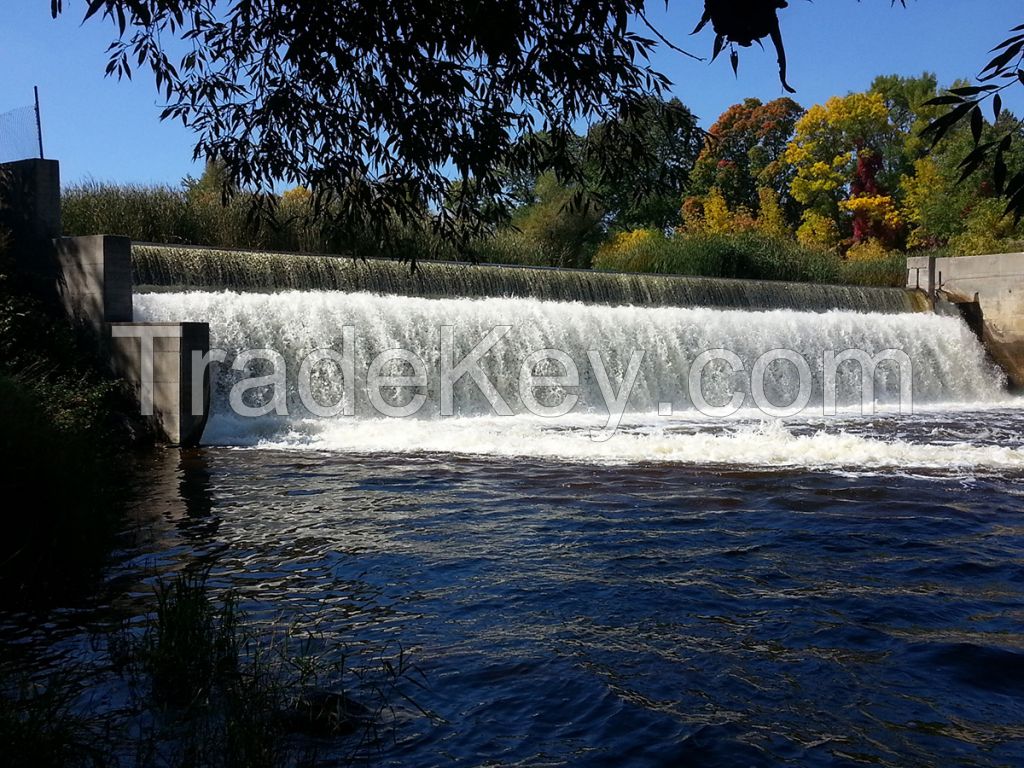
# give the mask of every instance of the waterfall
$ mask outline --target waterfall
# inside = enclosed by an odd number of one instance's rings
[[[342,257],[248,252],[134,244],[132,251],[135,284],[147,290],[194,288],[243,291],[274,291],[281,290],[367,292],[428,298],[469,297],[534,298],[538,300],[644,306],[711,307],[753,310],[786,309],[815,312],[843,309],[848,311],[894,313],[924,310],[918,295],[904,289],[620,273],[424,261],[412,273],[408,265],[386,260],[363,261]]]
[[[328,362],[311,368],[311,391],[319,402],[340,403],[357,417],[370,417],[377,411],[365,394],[365,374],[376,357],[387,350],[404,349],[422,362],[426,386],[405,388],[426,396],[417,418],[440,416],[441,338],[445,332],[452,338],[450,361],[459,362],[495,328],[508,329],[480,357],[479,367],[512,413],[526,413],[534,401],[547,406],[573,392],[579,413],[608,412],[601,376],[616,386],[626,378],[631,358],[639,358],[625,412],[686,411],[695,408],[690,373],[700,354],[722,349],[750,373],[761,356],[773,350],[790,350],[805,361],[810,383],[809,406],[824,404],[826,354],[854,350],[872,357],[891,349],[905,354],[911,365],[914,404],[991,400],[1001,394],[1001,382],[976,339],[958,318],[919,313],[885,315],[835,311],[822,314],[784,310],[761,312],[710,309],[614,307],[520,299],[433,299],[319,291],[266,294],[225,292],[141,293],[134,296],[137,319],[210,322],[212,347],[225,350],[228,365],[244,349],[268,349],[280,354],[287,369],[287,412],[306,414],[296,382],[304,359],[315,350],[330,349],[343,354],[349,330],[356,384],[348,387],[336,365]],[[698,371],[703,402],[719,408],[739,390],[744,396],[741,408],[753,407],[752,393],[721,359]],[[800,397],[800,361],[778,360],[763,373],[764,393],[773,404],[789,404]],[[454,384],[453,416],[491,416],[496,407],[468,374]],[[902,395],[899,365],[878,358],[873,400],[897,405]],[[578,383],[536,386],[533,400],[524,401],[520,383],[523,366],[534,355],[533,375],[564,376],[567,361],[577,368]],[[863,383],[859,366],[849,361],[837,367],[834,386],[838,405],[859,402]],[[252,366],[238,371],[223,366],[217,380],[214,413],[227,412],[230,388],[242,378],[261,372]],[[384,375],[410,375],[410,363],[393,359],[380,369]],[[541,355],[543,350],[555,350],[562,362]],[[388,388],[387,396],[399,397],[399,388]]]
[[[615,306],[505,298],[443,299],[328,291],[261,292],[136,292],[133,305],[139,321],[209,321],[212,347],[224,353],[215,371],[212,413],[205,440],[217,444],[375,453],[430,452],[597,462],[650,462],[830,467],[999,467],[1024,468],[1024,449],[1007,447],[996,438],[984,445],[935,438],[959,417],[969,430],[973,410],[1016,407],[980,344],[959,318],[923,313],[747,311],[700,308]],[[828,366],[828,356],[850,351],[861,358]],[[441,372],[447,368],[452,383],[447,411]],[[475,348],[479,354],[476,369],[461,368]],[[938,415],[906,421],[910,412]],[[795,402],[799,410],[774,413]],[[244,350],[257,350],[241,365]],[[408,418],[386,418],[399,410]]]

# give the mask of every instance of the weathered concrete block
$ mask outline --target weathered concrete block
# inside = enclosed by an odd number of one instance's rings
[[[199,442],[208,417],[210,401],[210,371],[194,368],[196,351],[201,356],[209,352],[209,326],[205,323],[112,323],[110,327],[110,361],[115,373],[130,383],[138,400],[143,417],[149,419],[156,431],[169,443],[180,445],[193,445]]]
[[[12,235],[15,260],[20,272],[45,278],[52,275],[52,264],[46,259],[49,242],[61,234],[60,181],[59,162],[52,160],[31,159],[0,164],[0,225]]]
[[[927,294],[929,298],[934,298],[936,283],[936,257],[907,257],[907,287],[923,291]]]
[[[990,354],[1004,368],[1014,388],[1024,389],[1024,253],[934,258],[935,287],[937,291],[954,303],[977,302],[981,313],[982,337]]]
[[[58,297],[67,312],[78,322],[97,331],[107,322],[130,322],[132,317],[131,243],[128,238],[104,235],[88,237],[59,238],[54,243],[55,283]]]

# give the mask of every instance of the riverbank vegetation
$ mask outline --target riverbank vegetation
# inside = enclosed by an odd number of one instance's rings
[[[571,183],[553,174],[508,174],[502,195],[495,199],[490,235],[475,239],[463,253],[430,231],[437,212],[424,209],[422,228],[394,224],[400,234],[387,244],[387,254],[403,259],[470,258],[486,262],[729,277],[888,285],[902,285],[906,253],[930,252],[953,256],[1024,249],[1024,229],[1002,213],[1005,205],[989,181],[996,170],[984,163],[963,175],[961,161],[974,147],[973,128],[958,124],[932,149],[920,133],[944,108],[927,104],[941,92],[934,74],[916,77],[879,76],[865,92],[839,96],[805,109],[788,97],[765,103],[750,98],[725,111],[705,134],[682,103],[653,101],[629,119],[642,125],[647,149],[636,163],[614,140],[621,126],[600,123],[574,140],[578,174]],[[180,186],[145,187],[92,183],[69,187],[64,194],[64,227],[67,234],[117,233],[140,241],[275,250],[380,255],[382,244],[338,212],[316,212],[310,191],[293,187],[268,201],[238,190],[224,202],[222,173],[214,162],[200,179],[187,178]],[[982,124],[982,140],[1016,126],[1016,117],[1002,109],[995,124]],[[1019,141],[1001,159],[1010,174],[1024,165]],[[455,205],[462,188],[454,183],[450,199]]]
[[[44,602],[55,596],[88,588],[89,578],[102,564],[117,520],[120,483],[117,455],[128,450],[140,427],[129,419],[132,404],[127,394],[97,366],[92,345],[80,337],[59,312],[34,296],[15,274],[8,242],[0,237],[0,421],[4,426],[0,440],[0,461],[5,473],[4,537],[0,545],[0,603],[7,605]]]
[[[66,662],[52,672],[28,674],[11,661],[0,662],[0,740],[5,750],[5,765],[30,767],[146,765],[197,768],[269,768],[288,765],[342,764],[371,756],[386,736],[392,709],[400,700],[417,709],[404,688],[419,684],[401,649],[360,666],[350,664],[341,649],[319,637],[315,623],[304,628],[294,625],[261,628],[245,616],[234,593],[217,594],[208,584],[208,570],[197,565],[155,583],[151,611],[91,638],[92,652],[77,662]]]

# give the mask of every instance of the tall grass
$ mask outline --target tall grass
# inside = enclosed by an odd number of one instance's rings
[[[102,747],[104,732],[98,721],[79,712],[76,705],[87,683],[78,670],[62,670],[40,679],[5,664],[0,670],[0,746],[3,750],[2,763],[10,768],[68,768],[76,766],[101,766],[109,763]]]
[[[199,188],[110,184],[89,182],[67,187],[62,191],[62,226],[67,236],[106,234],[127,236],[135,241],[288,251],[327,251],[333,243],[327,224],[313,217],[307,203],[300,199],[284,198],[274,207],[258,206],[253,195],[237,194],[225,204],[218,193]]]
[[[840,265],[840,282],[845,284],[873,286],[904,287],[907,283],[907,255],[902,252],[891,252],[883,258],[869,261],[843,261]]]
[[[381,246],[371,237],[328,213],[317,214],[305,194],[288,194],[275,198],[258,198],[246,192],[237,193],[225,202],[219,192],[197,183],[180,187],[128,185],[89,182],[67,187],[62,191],[62,226],[66,236],[105,234],[126,236],[137,242],[145,242],[287,252],[340,253],[362,256],[377,255]],[[396,224],[387,245],[388,255],[400,259],[423,259],[454,256],[454,250],[422,228]]]
[[[905,256],[900,253],[876,262],[845,263],[833,252],[806,248],[791,240],[772,237],[756,232],[741,232],[733,234],[694,234],[666,236],[660,234],[632,241],[626,248],[605,248],[598,251],[593,268],[603,270],[747,279],[887,286],[905,284]]]

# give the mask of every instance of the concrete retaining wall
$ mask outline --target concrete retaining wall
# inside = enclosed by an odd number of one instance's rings
[[[206,423],[210,401],[210,377],[208,367],[201,364],[209,349],[209,325],[205,323],[143,323],[123,322],[110,325],[110,360],[114,372],[130,384],[144,418],[148,419],[156,431],[172,443],[182,445],[197,445]]]
[[[908,259],[908,287],[919,287],[934,298],[944,298],[958,304],[977,302],[980,311],[983,340],[991,355],[1006,371],[1013,386],[1019,389],[1024,388],[1024,253],[941,258],[913,257]]]
[[[191,445],[199,442],[208,415],[210,378],[208,371],[194,371],[196,351],[200,358],[209,351],[209,325],[204,323],[133,323],[131,245],[129,238],[106,235],[70,238],[61,237],[59,164],[51,160],[27,160],[0,165],[0,225],[12,234],[16,271],[27,289],[65,312],[76,325],[86,330],[94,338],[98,357],[131,386],[143,416],[150,421],[157,435],[171,444]]]

